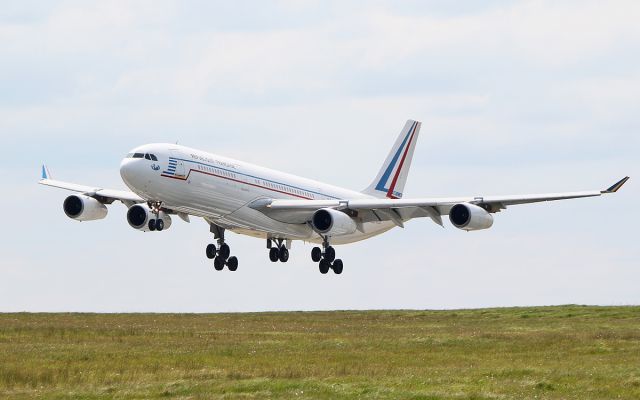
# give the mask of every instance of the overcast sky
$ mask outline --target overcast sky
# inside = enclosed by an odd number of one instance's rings
[[[197,312],[330,309],[439,308],[565,304],[640,304],[639,186],[632,177],[640,175],[640,3],[636,1],[242,1],[5,2],[0,9],[0,133],[4,150],[0,168],[4,228],[0,232],[0,311],[160,311]],[[616,196],[513,207],[497,215],[492,230],[466,233],[446,224],[446,230],[422,218],[369,241],[336,248],[346,267],[343,275],[321,275],[309,255],[312,246],[294,242],[289,264],[270,263],[264,241],[229,234],[228,241],[241,263],[238,272],[215,272],[203,249],[213,239],[202,219],[187,224],[177,218],[166,233],[140,233],[127,226],[124,206],[116,202],[105,220],[81,223],[66,218],[61,207],[67,192],[37,185],[41,163],[46,161],[56,179],[111,188],[126,188],[119,178],[119,162],[129,149],[148,142],[174,142],[355,189],[365,188],[373,178],[407,118],[424,122],[404,197],[509,194],[602,189],[628,174],[632,179]]]

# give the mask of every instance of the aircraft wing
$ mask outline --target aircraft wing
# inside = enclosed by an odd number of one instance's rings
[[[42,167],[42,177],[39,184],[63,189],[84,194],[91,197],[94,197],[104,203],[109,204],[116,200],[120,201],[128,206],[138,203],[143,203],[145,200],[133,192],[127,191],[107,189],[92,186],[88,186],[55,180],[51,179],[50,173],[44,164]]]
[[[391,199],[378,199],[374,198],[335,200],[293,200],[263,199],[253,202],[250,206],[279,221],[294,223],[307,223],[318,209],[330,208],[357,213],[363,222],[382,221],[392,221],[397,225],[402,227],[404,222],[412,218],[429,217],[436,223],[442,226],[442,215],[448,215],[453,206],[460,203],[468,203],[480,206],[494,213],[515,205],[600,196],[604,194],[615,193],[628,181],[629,177],[625,177],[607,189],[590,191],[541,194],[494,196],[482,196],[451,198]]]

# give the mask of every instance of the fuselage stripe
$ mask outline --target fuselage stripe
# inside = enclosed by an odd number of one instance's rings
[[[243,173],[233,170],[226,169],[221,167],[196,161],[176,158],[170,158],[170,161],[175,159],[176,160],[195,164],[220,170],[247,177],[252,178],[298,190],[305,192],[314,194],[332,199],[340,199],[340,198],[328,195],[288,184],[275,181]],[[312,199],[312,198],[296,195],[288,192],[282,191],[262,185],[258,185],[215,174],[209,173],[195,169],[189,168],[189,172],[188,175],[193,171],[234,181],[280,193],[286,194],[305,199]],[[185,179],[179,178],[186,181],[186,177]]]
[[[236,182],[259,188],[265,189],[271,191],[280,193],[307,200],[314,200],[311,198],[279,190],[267,187],[260,185],[250,183],[227,177],[203,171],[198,170],[190,169],[188,174],[184,177],[180,177],[171,175],[166,175],[164,172],[161,176],[178,180],[185,181],[189,178],[192,172],[200,173],[206,175],[212,176]]]

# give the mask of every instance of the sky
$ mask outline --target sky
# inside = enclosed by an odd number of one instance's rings
[[[636,1],[233,1],[153,1],[25,1],[4,3],[0,9],[0,137],[3,143],[0,248],[0,311],[145,312],[202,312],[359,309],[442,309],[563,304],[640,305],[639,185],[634,181],[640,170],[640,4]],[[633,178],[618,194],[603,197],[514,207],[497,214],[491,230],[466,233],[446,222],[444,230],[425,218],[370,240],[336,248],[346,267],[342,275],[321,275],[310,257],[311,245],[294,242],[289,263],[270,263],[264,241],[232,234],[226,239],[241,262],[237,272],[216,272],[203,251],[212,238],[205,222],[194,218],[189,225],[178,219],[163,233],[141,233],[127,226],[123,204],[113,203],[105,220],[80,223],[67,218],[61,208],[67,192],[37,185],[41,163],[47,163],[55,179],[114,189],[126,189],[119,175],[119,162],[130,149],[149,142],[174,142],[349,188],[364,189],[375,176],[406,119],[423,121],[404,197],[518,194],[603,189],[628,174]]]

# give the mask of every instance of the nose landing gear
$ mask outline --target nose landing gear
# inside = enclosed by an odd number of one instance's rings
[[[328,238],[324,236],[323,245],[323,249],[316,247],[312,248],[311,256],[312,260],[319,263],[319,269],[320,273],[324,274],[328,273],[329,269],[333,270],[335,274],[341,274],[343,271],[343,263],[341,259],[336,259],[336,253],[334,248],[329,245]]]
[[[225,229],[211,223],[210,229],[218,243],[218,249],[215,244],[208,244],[206,247],[206,255],[208,259],[214,259],[214,267],[217,271],[221,271],[224,267],[226,265],[230,271],[236,271],[238,267],[238,260],[236,256],[231,256],[231,251],[229,245],[225,243],[224,235]]]
[[[148,227],[149,231],[162,231],[164,228],[164,221],[159,217],[160,211],[161,213],[162,202],[150,202],[149,206],[152,212],[156,219],[150,219],[148,223]]]

